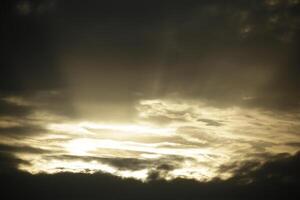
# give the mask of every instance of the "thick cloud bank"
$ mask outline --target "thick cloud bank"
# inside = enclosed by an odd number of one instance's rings
[[[12,157],[1,155],[0,162],[1,169],[10,169],[6,172],[1,171],[0,177],[1,183],[1,195],[14,199],[116,199],[184,199],[188,200],[193,199],[233,199],[237,200],[254,199],[299,199],[299,181],[300,153],[293,155],[279,155],[263,165],[254,162],[244,163],[242,167],[237,168],[234,166],[226,167],[226,170],[234,170],[235,176],[229,180],[223,181],[217,179],[212,181],[203,183],[195,181],[182,179],[177,179],[170,181],[166,181],[154,175],[148,181],[143,183],[133,179],[124,179],[106,174],[97,173],[92,175],[79,173],[60,173],[53,175],[41,174],[37,175],[33,175],[15,170],[14,167],[19,161]]]

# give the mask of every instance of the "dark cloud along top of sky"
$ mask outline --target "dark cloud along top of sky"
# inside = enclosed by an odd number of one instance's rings
[[[68,88],[86,91],[81,94],[82,99],[87,98],[91,101],[108,100],[132,101],[138,98],[134,94],[141,94],[145,98],[155,98],[177,93],[179,97],[200,98],[207,99],[217,105],[245,105],[280,108],[284,109],[299,107],[299,82],[297,76],[299,72],[299,60],[297,55],[299,43],[299,2],[280,1],[274,5],[267,1],[187,1],[152,1],[147,3],[136,1],[117,2],[73,1],[71,5],[66,1],[4,1],[4,17],[2,17],[3,27],[1,32],[3,41],[2,52],[1,84],[1,90],[14,90],[57,89]],[[20,4],[33,10],[18,16],[14,9],[21,9]],[[36,14],[34,10],[41,6],[49,7],[47,13]],[[106,93],[105,97],[96,94]]]

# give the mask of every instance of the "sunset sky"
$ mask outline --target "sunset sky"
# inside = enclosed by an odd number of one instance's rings
[[[7,191],[16,190],[30,199],[125,199],[110,192],[111,188],[96,191],[96,185],[105,185],[107,180],[115,190],[132,195],[127,199],[165,199],[192,199],[261,199],[252,195],[257,192],[264,197],[286,199],[285,194],[290,193],[298,195],[300,158],[300,59],[299,55],[300,0],[201,0],[196,1],[182,0],[139,1],[65,0],[5,0],[0,2],[0,38],[1,42],[0,77],[0,177],[6,184]],[[71,191],[78,187],[81,178],[86,184],[77,197]],[[78,180],[60,191],[53,184],[68,183],[72,180]],[[13,182],[19,182],[20,186],[14,186]],[[218,196],[222,192],[226,197]]]

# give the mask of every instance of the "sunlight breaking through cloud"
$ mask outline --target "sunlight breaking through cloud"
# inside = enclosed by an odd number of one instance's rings
[[[136,105],[137,115],[133,123],[104,123],[81,120],[73,121],[69,120],[61,121],[55,120],[47,121],[47,114],[39,119],[39,128],[29,128],[30,132],[36,129],[37,133],[31,133],[29,137],[25,137],[21,140],[13,140],[10,136],[3,137],[1,144],[9,145],[13,144],[19,146],[20,150],[16,151],[15,155],[29,163],[20,163],[19,169],[34,173],[41,173],[75,172],[92,173],[100,171],[123,177],[132,177],[144,181],[154,175],[169,180],[179,177],[207,181],[217,177],[224,179],[231,177],[231,173],[227,171],[220,171],[221,167],[235,163],[256,160],[263,162],[270,156],[280,153],[295,153],[298,148],[291,143],[299,140],[299,135],[296,130],[300,127],[297,113],[292,115],[283,113],[278,114],[268,111],[238,107],[219,108],[214,106],[210,106],[203,102],[186,100],[174,101],[166,99],[157,99],[153,100],[142,100]],[[2,128],[12,128],[16,129],[25,124],[15,124],[2,119],[0,123]],[[36,122],[27,120],[26,126],[36,126]],[[19,104],[18,100],[11,103]]]

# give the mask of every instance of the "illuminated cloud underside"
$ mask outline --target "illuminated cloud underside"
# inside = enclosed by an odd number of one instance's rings
[[[137,115],[133,123],[117,123],[91,122],[83,120],[72,120],[37,110],[22,121],[6,118],[0,119],[0,128],[12,128],[38,125],[44,129],[39,132],[26,137],[20,140],[9,137],[2,136],[1,144],[23,147],[30,147],[40,151],[21,151],[15,152],[16,156],[29,162],[19,164],[19,169],[35,173],[56,173],[65,171],[91,173],[100,171],[123,177],[132,177],[142,180],[147,180],[151,175],[156,174],[161,178],[170,179],[181,177],[206,181],[216,177],[227,178],[231,176],[231,172],[219,170],[224,166],[251,160],[266,161],[269,156],[281,153],[296,153],[298,146],[292,144],[300,139],[297,131],[300,127],[299,114],[289,114],[238,107],[231,107],[223,108],[213,107],[199,101],[183,100],[177,101],[165,99],[157,99],[153,100],[142,100],[136,105]],[[6,98],[5,101],[18,105],[29,106],[31,103],[19,98]]]

